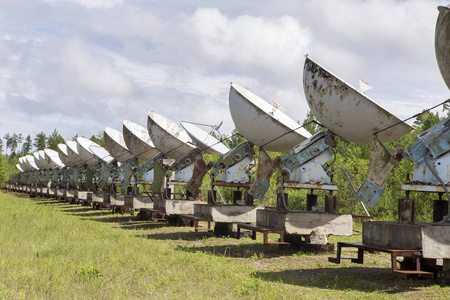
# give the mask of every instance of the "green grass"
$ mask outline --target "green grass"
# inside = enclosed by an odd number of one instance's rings
[[[300,253],[293,251],[279,251],[275,248],[264,249],[260,234],[255,242],[248,238],[239,239],[214,237],[211,233],[196,233],[189,227],[172,227],[162,223],[136,220],[135,216],[112,215],[104,211],[93,211],[87,208],[43,199],[22,198],[0,192],[0,299],[111,299],[160,298],[213,299],[217,298],[246,299],[304,299],[325,298],[398,299],[449,298],[450,288],[442,288],[429,280],[402,280],[390,276],[389,256],[369,254],[365,256],[365,265],[354,265],[346,262],[338,266],[327,262],[327,255],[316,255]],[[359,241],[361,236],[355,235],[346,240]],[[335,242],[344,238],[334,237],[329,240]]]

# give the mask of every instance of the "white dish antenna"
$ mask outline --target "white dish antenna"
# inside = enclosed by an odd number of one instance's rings
[[[218,155],[223,155],[229,151],[229,148],[210,134],[191,123],[187,122],[181,122],[181,125],[186,131],[193,141],[196,146],[202,150],[204,150],[209,153],[220,154]]]
[[[38,168],[42,170],[49,168],[48,163],[46,160],[45,152],[43,150],[39,150],[39,151],[33,153],[35,163]]]
[[[109,127],[104,128],[104,137],[106,148],[113,157],[119,162],[123,163],[130,159],[134,157],[134,156],[128,149],[123,136],[122,132]]]
[[[77,142],[70,140],[71,141],[66,141],[66,142],[68,153],[69,158],[72,163],[72,166],[75,166],[80,167],[83,163],[83,161],[80,156],[78,152],[78,146]]]
[[[68,146],[65,144],[61,144],[63,143],[59,144],[58,145],[58,154],[60,159],[65,166],[70,167],[72,166],[72,163],[69,157],[68,150]]]
[[[435,53],[438,66],[442,76],[448,88],[450,89],[450,13],[450,7],[440,6],[438,7],[439,13],[435,30]]]
[[[24,171],[20,165],[21,164],[16,164],[16,168],[21,172],[25,172]]]
[[[159,151],[155,146],[152,141],[147,130],[143,127],[133,122],[125,120],[123,123],[123,134],[124,140],[128,149],[133,155],[138,157],[140,163],[146,162],[151,158],[160,153]]]
[[[25,165],[27,166],[30,171],[39,170],[38,166],[36,165],[34,156],[30,155],[26,155],[28,156],[25,156],[26,162],[25,160]]]
[[[318,121],[334,133],[340,136],[347,141],[362,144],[371,144],[375,133],[388,127],[397,124],[389,129],[383,131],[378,135],[381,141],[388,142],[399,138],[410,132],[413,128],[377,104],[368,97],[360,92],[307,57],[304,65],[303,82],[305,95],[309,106],[312,112]]]
[[[25,160],[26,160],[24,156],[23,156],[19,158],[19,164],[22,170],[27,171],[28,171],[27,167],[25,165]]]
[[[94,154],[90,149],[91,145],[92,146],[102,147],[96,143],[86,138],[82,137],[79,137],[75,140],[77,140],[77,148],[79,155],[83,161],[83,162],[89,166],[90,166],[98,161],[97,157]]]
[[[64,165],[59,157],[58,152],[54,150],[50,149],[44,149],[45,154],[47,163],[48,164],[48,168],[54,169],[57,168],[63,168],[64,166]]]
[[[182,126],[172,121],[165,117],[154,112],[149,112],[147,126],[148,132],[157,149],[169,157],[174,159],[178,159],[185,155],[196,148],[188,134],[183,128]]]
[[[231,115],[234,123],[240,134],[255,145],[261,147],[262,145],[265,150],[279,152],[285,152],[290,150],[311,136],[311,134],[303,128],[298,128],[300,125],[278,109],[280,104],[273,105],[267,102],[246,89],[232,82],[229,95],[229,106]],[[292,132],[285,134],[290,131]]]
[[[89,148],[96,158],[102,162],[102,163],[107,164],[113,161],[114,159],[106,149],[98,145],[98,146],[91,145]]]

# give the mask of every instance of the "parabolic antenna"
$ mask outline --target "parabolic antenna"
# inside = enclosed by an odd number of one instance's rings
[[[373,139],[373,134],[394,124],[399,124],[381,132],[378,136],[382,142],[388,142],[399,138],[410,132],[413,128],[377,104],[366,96],[307,57],[304,65],[303,82],[305,95],[310,108],[312,112],[318,121],[327,128],[347,141],[362,144],[371,144]]]
[[[106,149],[98,145],[96,146],[92,145],[88,147],[97,159],[98,160],[105,164],[109,163],[114,160],[114,159]]]
[[[222,155],[228,152],[229,148],[225,146],[225,145],[210,134],[203,130],[193,124],[186,122],[181,122],[181,125],[186,131],[193,141],[196,146],[202,150],[204,150],[209,153],[212,153]]]
[[[24,157],[26,158],[25,164],[29,167],[30,172],[32,170],[39,170],[39,169],[35,162],[34,156],[28,155]]]
[[[123,163],[130,159],[134,157],[134,156],[128,149],[123,136],[122,132],[109,127],[104,128],[104,137],[106,148],[113,157],[119,162]]]
[[[39,169],[43,170],[49,168],[48,163],[46,160],[45,153],[43,150],[40,150],[34,153],[33,154],[35,163]]]
[[[98,161],[97,157],[96,157],[90,149],[90,146],[94,146],[101,147],[96,143],[86,138],[82,137],[79,137],[75,140],[77,140],[77,148],[79,155],[86,165],[90,166]]]
[[[21,172],[25,171],[21,168],[20,164],[16,164],[16,168]]]
[[[61,144],[58,144],[58,154],[60,159],[65,166],[70,167],[73,165],[69,157],[68,152],[68,146],[65,144]]]
[[[26,160],[25,156],[23,156],[19,158],[19,164],[22,169],[22,170],[27,171],[28,171],[27,166],[25,164],[25,160]]]
[[[63,168],[64,166],[64,165],[59,157],[58,152],[54,150],[50,149],[44,149],[45,154],[46,156],[46,160],[48,164],[48,168],[52,169],[59,168]]]
[[[279,152],[284,152],[288,151],[311,136],[311,134],[303,128],[298,128],[300,125],[285,114],[267,102],[246,89],[232,82],[229,95],[229,106],[231,115],[234,123],[240,134],[257,146],[263,146],[265,150]],[[292,130],[292,132],[286,133]]]
[[[140,163],[146,162],[151,158],[160,153],[159,151],[155,146],[150,138],[148,131],[143,127],[133,122],[125,120],[123,123],[123,134],[124,140],[128,149],[133,155],[138,157]]]
[[[186,131],[178,124],[154,112],[149,112],[148,117],[147,126],[148,132],[157,149],[169,157],[174,159],[178,159],[185,155],[196,148]]]
[[[78,150],[78,146],[77,142],[73,141],[66,141],[66,142],[68,153],[69,158],[72,163],[72,166],[76,166],[78,167],[82,165],[83,163],[83,161],[79,155]]]
[[[450,13],[449,15],[450,9],[449,7],[440,6],[438,7],[439,13],[435,30],[435,53],[438,66],[442,76],[448,88],[450,89]]]

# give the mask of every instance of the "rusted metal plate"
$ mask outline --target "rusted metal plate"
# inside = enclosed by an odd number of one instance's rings
[[[377,104],[368,97],[351,86],[310,59],[306,58],[304,67],[303,82],[305,95],[309,106],[312,112],[318,121],[334,133],[340,136],[347,141],[362,144],[371,144],[372,140],[373,134],[390,126],[399,123],[399,124],[378,134],[381,142],[388,142],[399,138],[410,132],[413,128]]]
[[[414,184],[401,184],[399,187],[400,190],[409,191],[423,192],[427,192],[446,193],[441,185],[434,185]],[[447,189],[450,189],[450,185],[447,185]]]
[[[157,149],[169,157],[174,159],[178,159],[187,154],[191,151],[196,148],[189,136],[182,126],[154,112],[149,112],[148,115],[147,129],[150,136]]]
[[[123,163],[130,159],[134,157],[134,156],[128,149],[123,136],[122,132],[109,127],[104,128],[104,137],[106,148],[111,155],[119,162]]]
[[[203,130],[193,124],[186,122],[181,122],[181,125],[186,131],[191,138],[195,145],[202,150],[211,153],[222,155],[229,151],[228,147],[214,137],[210,134]]]
[[[263,146],[266,151],[286,152],[311,136],[311,134],[303,128],[298,128],[300,125],[285,114],[261,98],[244,88],[236,84],[232,83],[230,88],[229,99],[229,106],[231,115],[234,123],[240,134],[259,147]]]
[[[283,186],[285,188],[304,189],[308,189],[327,190],[334,191],[338,190],[338,187],[336,185],[332,184],[324,184],[304,183],[292,183],[286,182],[288,183],[284,183]]]
[[[442,76],[448,88],[450,89],[450,13],[449,15],[450,7],[440,6],[438,7],[439,13],[435,30],[435,53],[438,66]]]
[[[128,149],[133,155],[138,157],[140,163],[145,162],[156,155],[159,154],[159,150],[156,148],[149,135],[147,129],[133,122],[125,120],[123,123],[123,137],[125,142]]]

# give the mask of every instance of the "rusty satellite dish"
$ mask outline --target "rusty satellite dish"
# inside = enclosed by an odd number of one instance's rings
[[[78,137],[77,140],[77,148],[79,155],[85,164],[89,166],[99,161],[98,160],[97,158],[90,149],[90,146],[96,146],[101,147],[96,143],[86,138],[82,137]]]
[[[284,152],[288,151],[311,136],[311,134],[303,128],[298,128],[300,125],[274,106],[246,89],[236,84],[232,83],[230,88],[229,99],[229,106],[231,115],[234,123],[240,134],[257,146],[263,146],[264,150],[279,152]]]
[[[66,141],[68,153],[69,158],[72,163],[72,166],[80,167],[83,163],[83,161],[79,155],[78,150],[77,142],[73,141]]]
[[[186,131],[193,141],[196,146],[202,150],[204,150],[209,153],[212,153],[222,155],[228,152],[229,148],[210,134],[191,123],[187,122],[180,122],[181,125]]]
[[[147,128],[151,138],[158,150],[173,159],[178,159],[185,155],[196,148],[189,136],[182,126],[154,112],[149,112],[148,117]]]
[[[362,144],[371,144],[375,133],[390,126],[397,124],[391,128],[383,131],[378,135],[381,141],[388,142],[399,138],[410,132],[413,128],[377,104],[368,97],[357,90],[307,57],[304,65],[303,82],[306,99],[311,110],[318,121],[334,133],[340,136],[347,141]]]
[[[50,149],[44,149],[45,157],[46,161],[48,165],[48,168],[52,169],[59,168],[63,168],[64,166],[64,165],[59,157],[58,152],[54,150]]]
[[[435,33],[435,53],[438,66],[442,76],[448,88],[450,89],[450,12],[450,7],[440,6],[438,7],[439,13],[436,24]]]
[[[133,155],[138,157],[139,162],[142,163],[147,161],[151,158],[160,153],[159,151],[155,146],[152,141],[147,130],[143,127],[133,122],[125,120],[123,123],[123,137],[125,142],[128,149]]]
[[[123,136],[122,132],[109,127],[104,128],[104,137],[106,148],[111,155],[119,162],[123,163],[130,159],[134,157],[134,156],[128,149]]]

